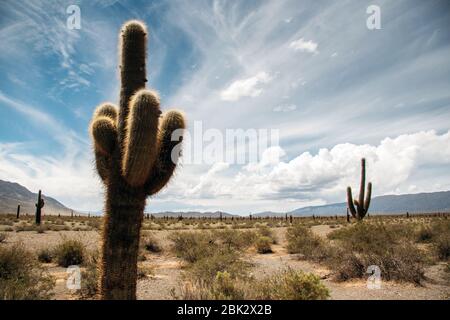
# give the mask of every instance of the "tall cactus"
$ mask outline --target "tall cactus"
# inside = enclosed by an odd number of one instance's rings
[[[97,171],[105,186],[106,194],[102,249],[102,255],[100,263],[100,294],[102,299],[136,299],[137,260],[141,225],[147,196],[157,193],[168,183],[174,172],[179,156],[178,141],[173,141],[172,134],[176,129],[185,129],[185,119],[179,111],[168,111],[161,119],[160,102],[157,93],[145,89],[146,77],[146,60],[147,30],[143,23],[136,21],[129,21],[121,29],[121,61],[120,72],[121,84],[119,109],[110,103],[100,105],[94,113],[90,128],[91,135],[93,139]]]
[[[38,199],[36,204],[35,205],[36,207],[35,222],[38,225],[42,224],[41,223],[41,210],[44,206],[44,199],[42,199],[41,190],[39,190],[38,195]]]
[[[17,209],[16,215],[16,219],[19,219],[21,206],[19,205],[21,204],[18,204]]]
[[[367,194],[364,200],[365,192],[365,160],[363,157],[361,160],[361,180],[360,187],[359,200],[353,199],[352,195],[352,191],[351,186],[347,187],[347,196],[348,208],[350,212],[353,217],[359,220],[363,219],[367,213],[370,205],[372,189],[372,184],[370,181],[367,185]]]

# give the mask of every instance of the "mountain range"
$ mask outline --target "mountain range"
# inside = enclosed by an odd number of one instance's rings
[[[17,207],[20,203],[21,209],[21,214],[26,214],[35,215],[35,204],[37,201],[38,194],[32,192],[23,186],[17,183],[1,180],[0,181],[0,213],[10,213],[15,214],[17,210]],[[54,198],[46,196],[44,192],[41,197],[45,200],[45,204],[42,210],[43,214],[54,215],[71,215],[72,209],[68,208]]]
[[[429,212],[450,212],[450,191],[443,191],[439,192],[379,196],[372,199],[369,211],[371,215],[380,214],[397,214]],[[33,193],[25,187],[17,183],[0,180],[0,214],[5,213],[10,213],[15,214],[17,209],[17,205],[20,204],[22,213],[34,214],[35,210],[35,204],[37,200],[37,193]],[[347,204],[344,202],[318,206],[309,206],[282,213],[268,211],[252,214],[254,216],[264,217],[267,216],[283,216],[286,214],[296,216],[345,215]],[[178,217],[181,215],[184,217],[207,217],[218,218],[222,212],[222,217],[227,217],[238,216],[229,213],[217,211],[215,212],[205,212],[189,211],[187,212],[167,212],[151,213],[156,217]],[[72,210],[54,198],[46,196],[44,191],[43,197],[46,202],[42,213],[52,215],[70,215]],[[81,213],[74,210],[75,215]]]

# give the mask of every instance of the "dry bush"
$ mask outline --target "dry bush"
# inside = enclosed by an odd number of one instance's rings
[[[354,225],[331,232],[328,236],[328,239],[339,240],[342,247],[348,251],[353,252],[363,253],[382,254],[391,248],[394,244],[398,243],[399,238],[399,234],[390,230],[390,228],[381,223],[372,224],[363,222],[359,222]]]
[[[272,244],[276,244],[277,242],[277,240],[273,232],[268,226],[264,225],[260,225],[257,229],[257,232],[260,236],[269,238],[270,239]]]
[[[410,282],[415,284],[420,285],[424,278],[424,258],[420,251],[411,243],[408,243],[396,246],[383,254],[371,253],[341,252],[328,261],[328,265],[335,271],[336,280],[343,281],[355,278],[364,278],[368,276],[368,267],[374,265],[379,267],[381,271],[381,277],[385,280],[394,280]]]
[[[6,240],[7,236],[7,234],[2,232],[1,234],[0,232],[0,243],[4,242]]]
[[[251,264],[241,260],[239,253],[234,250],[219,248],[209,255],[204,257],[189,265],[187,269],[187,278],[194,281],[201,281],[210,285],[218,272],[228,272],[233,279],[242,278],[247,278]]]
[[[160,244],[154,235],[150,234],[146,234],[141,240],[142,242],[143,248],[147,251],[154,253],[158,253],[162,251],[162,248]]]
[[[176,256],[183,259],[189,263],[193,263],[199,260],[204,257],[210,256],[217,249],[217,245],[214,243],[214,239],[212,238],[210,233],[202,232],[175,232],[171,234],[170,233],[169,238],[173,243],[172,249]]]
[[[248,246],[246,238],[248,234],[238,232],[231,230],[231,233],[224,230],[209,232],[178,232],[174,233],[169,237],[174,243],[172,248],[175,254],[184,260],[188,263],[185,276],[192,283],[208,284],[209,285],[213,282],[218,272],[227,272],[234,279],[248,277],[248,272],[250,264],[241,260],[241,250]],[[231,235],[235,235],[234,241]]]
[[[98,291],[99,272],[98,271],[98,257],[99,255],[97,251],[95,251],[88,256],[85,260],[85,264],[86,268],[82,271],[81,276],[81,288],[79,291],[80,298],[85,299],[92,299],[97,297]]]
[[[329,296],[329,292],[325,285],[322,284],[319,277],[311,273],[305,273],[299,270],[294,270],[290,268],[281,271],[258,282],[253,286],[253,290],[248,294],[252,299],[261,300],[326,300]]]
[[[263,254],[272,253],[271,243],[273,243],[273,241],[271,238],[264,236],[259,236],[255,242],[255,247],[258,253]]]
[[[323,239],[316,235],[308,228],[298,224],[296,224],[288,229],[286,236],[288,243],[287,248],[289,253],[296,254],[301,254],[304,258],[309,259],[316,261],[320,261],[326,259],[329,254],[330,248]]]
[[[437,237],[436,238],[433,244],[434,247],[438,257],[440,260],[447,261],[450,259],[450,234],[448,233],[444,233],[446,234],[442,234]]]
[[[298,300],[320,300],[329,298],[329,290],[321,283],[320,278],[312,274],[308,274],[290,269],[286,269],[278,272],[268,277],[258,280],[252,278],[242,279],[236,279],[227,271],[217,273],[212,282],[208,283],[201,281],[188,282],[182,289],[181,297],[173,296],[178,299],[197,300]]]
[[[52,262],[53,258],[53,254],[51,250],[47,248],[43,248],[38,251],[37,257],[39,262],[44,263],[48,263]]]
[[[222,244],[226,246],[230,249],[240,250],[238,251],[244,250],[252,246],[257,236],[255,232],[251,231],[241,231],[229,229],[224,229],[222,230],[216,230],[211,233],[211,236],[219,245]]]
[[[360,278],[367,277],[366,271],[369,266],[375,265],[380,268],[382,278],[386,280],[397,280],[411,282],[419,285],[424,278],[424,272],[425,258],[421,251],[411,241],[405,240],[406,235],[394,232],[398,227],[386,226],[380,223],[373,224],[361,222],[346,228],[329,233],[329,238],[336,240],[336,244],[340,249],[335,249],[327,260],[328,266],[335,271],[337,280],[347,280],[353,278]]]
[[[66,267],[73,265],[79,265],[83,263],[85,256],[85,248],[81,241],[73,239],[64,239],[61,243],[55,247],[54,252],[54,256],[59,266]]]
[[[55,282],[53,278],[40,268],[34,256],[21,245],[16,244],[7,248],[0,247],[0,299],[5,300],[38,300],[51,298],[53,294],[52,292]]]

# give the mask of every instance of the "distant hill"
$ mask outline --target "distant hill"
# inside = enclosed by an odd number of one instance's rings
[[[444,192],[421,193],[415,194],[393,195],[388,195],[376,197],[372,199],[369,211],[372,214],[397,214],[409,212],[412,213],[431,212],[450,212],[450,191],[442,191]],[[289,215],[297,216],[328,215],[345,215],[346,213],[347,204],[343,202],[341,203],[337,203],[319,206],[312,206],[296,209],[287,213]],[[255,216],[277,216],[284,215],[284,213],[263,212],[265,213],[255,214]]]
[[[23,186],[17,183],[0,180],[0,214],[4,214],[8,213],[15,214],[17,209],[17,205],[21,204],[21,214],[35,214],[35,204],[37,200],[37,193],[32,192]],[[45,206],[42,210],[43,214],[54,215],[70,215],[72,210],[53,198],[46,196],[44,191],[42,196],[45,202]],[[75,214],[79,214],[76,211]]]
[[[171,218],[178,217],[181,215],[183,218],[190,218],[188,217],[197,218],[205,218],[203,217],[219,218],[221,213],[220,211],[212,212],[198,212],[194,211],[184,212],[172,212],[166,211],[168,212],[151,213],[147,213],[152,215],[157,218],[166,216]],[[222,212],[222,217],[229,217],[236,216],[238,215],[234,215],[224,212]]]

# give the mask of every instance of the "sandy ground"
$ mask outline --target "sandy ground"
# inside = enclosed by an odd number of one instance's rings
[[[356,280],[344,282],[336,282],[330,279],[331,271],[320,265],[307,261],[300,260],[294,255],[288,254],[285,248],[285,236],[286,228],[274,228],[278,243],[273,248],[274,253],[262,255],[250,251],[245,254],[245,259],[255,264],[252,272],[255,277],[263,277],[271,274],[283,268],[288,267],[314,273],[320,276],[323,280],[325,285],[330,289],[331,299],[368,299],[372,300],[383,299],[392,299],[396,300],[403,299],[450,299],[450,282],[444,278],[444,264],[427,267],[426,272],[427,279],[421,287],[410,284],[383,281],[380,289],[368,289],[366,280]],[[182,279],[182,262],[169,253],[170,242],[166,239],[170,231],[164,230],[150,232],[156,236],[163,248],[163,252],[159,254],[146,254],[146,260],[139,264],[151,267],[154,273],[138,281],[138,299],[172,299],[171,291],[178,292]],[[91,252],[99,247],[99,233],[95,231],[64,231],[60,232],[50,231],[40,234],[32,232],[9,232],[5,246],[18,242],[22,243],[29,249],[33,251],[58,244],[64,238],[73,238],[81,240]],[[66,288],[66,280],[68,276],[65,269],[52,264],[44,264],[49,271],[56,279],[55,299],[77,299],[77,295]],[[313,232],[324,237],[332,230],[327,224],[312,227]]]

